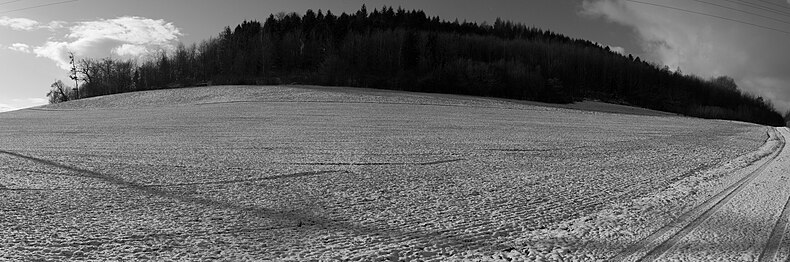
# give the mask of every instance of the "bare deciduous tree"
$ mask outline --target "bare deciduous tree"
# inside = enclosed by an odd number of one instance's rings
[[[49,103],[52,104],[69,101],[71,97],[71,91],[70,87],[65,84],[60,80],[56,80],[51,86],[50,91],[46,94],[49,99]]]

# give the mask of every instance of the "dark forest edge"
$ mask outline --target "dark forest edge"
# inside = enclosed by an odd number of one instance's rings
[[[493,25],[441,20],[437,17],[428,17],[423,11],[386,7],[369,12],[364,5],[357,13],[336,15],[326,12],[308,10],[304,15],[280,13],[269,17],[265,22],[246,21],[232,29],[228,26],[218,36],[187,47],[180,43],[173,52],[160,52],[155,58],[140,62],[109,59],[80,59],[74,62],[72,77],[80,88],[72,89],[58,80],[47,95],[52,103],[82,98],[136,91],[206,85],[265,85],[290,83],[360,87],[498,97],[556,103],[568,103],[589,99],[636,106],[696,117],[735,120],[775,126],[785,126],[783,118],[768,101],[740,91],[731,78],[723,77],[707,80],[644,61],[631,55],[625,56],[590,41],[572,38],[551,32],[497,19]]]

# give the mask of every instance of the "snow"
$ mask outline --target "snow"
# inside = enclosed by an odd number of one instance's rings
[[[0,259],[192,260],[199,259],[251,260],[494,260],[607,260],[744,176],[740,173],[776,149],[776,139],[765,141],[770,128],[743,123],[658,115],[629,109],[625,114],[583,111],[496,99],[332,87],[216,87],[151,91],[96,98],[0,114],[0,213]]]
[[[571,246],[582,247],[570,257],[583,259],[594,254],[596,258],[617,261],[637,261],[655,250],[668,239],[682,234],[682,229],[688,228],[692,229],[701,228],[695,220],[714,206],[723,206],[720,200],[728,194],[716,194],[720,192],[728,193],[727,189],[754,174],[756,178],[763,173],[755,172],[764,164],[771,163],[772,156],[777,155],[784,144],[782,136],[768,128],[769,136],[765,144],[757,150],[741,156],[716,167],[698,171],[696,175],[677,181],[665,190],[618,205],[614,205],[595,214],[565,222],[557,229],[547,232],[541,232],[543,238],[552,238],[569,235],[581,240]],[[732,257],[726,257],[723,250],[734,250],[720,243],[714,245],[701,243],[701,239],[712,239],[710,235],[695,241],[688,238],[678,237],[688,247],[704,249],[700,254],[707,252],[712,257],[697,257],[689,256],[689,250],[677,250],[678,245],[672,246],[670,252],[681,257],[668,258],[683,261],[734,261]],[[762,219],[773,219],[774,215],[758,216]],[[747,193],[742,197],[748,198],[754,197]],[[745,207],[740,207],[742,212],[749,209]],[[721,227],[726,230],[733,229],[729,227]],[[744,183],[747,188],[752,183]],[[728,225],[713,223],[717,226]],[[660,256],[659,260],[668,259]],[[736,254],[743,255],[743,251]],[[741,195],[745,194],[735,191]],[[738,217],[727,217],[731,219]]]

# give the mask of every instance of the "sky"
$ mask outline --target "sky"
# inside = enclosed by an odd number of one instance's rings
[[[116,0],[0,0],[0,112],[44,104],[50,85],[57,80],[73,84],[68,78],[68,52],[74,52],[78,58],[128,58],[140,61],[160,50],[170,50],[180,42],[188,45],[217,35],[226,26],[234,27],[245,20],[264,21],[271,13],[286,12],[304,13],[307,9],[330,10],[335,14],[357,11],[364,3],[370,11],[383,5],[423,10],[430,16],[438,16],[442,19],[493,23],[496,17],[596,42],[625,54],[632,54],[646,60],[704,78],[726,75],[733,77],[743,91],[771,100],[777,109],[785,113],[790,107],[790,0],[493,0],[489,1],[463,0],[386,1],[336,0]]]

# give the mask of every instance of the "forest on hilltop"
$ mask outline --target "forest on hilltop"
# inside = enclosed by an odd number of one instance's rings
[[[80,59],[75,62],[72,78],[82,82],[76,93],[58,81],[48,95],[51,102],[127,92],[201,85],[240,84],[305,84],[347,86],[498,97],[558,103],[569,103],[586,99],[595,99],[705,118],[729,119],[778,126],[785,125],[783,118],[769,102],[738,90],[731,78],[723,77],[707,80],[644,61],[637,57],[623,55],[590,41],[572,38],[549,31],[497,19],[493,24],[447,21],[427,16],[423,11],[386,7],[369,12],[364,5],[357,13],[336,15],[331,12],[307,10],[303,16],[295,13],[270,15],[264,22],[245,21],[234,28],[227,27],[216,37],[188,46],[181,44],[172,52],[161,52],[155,58],[140,62],[111,59]]]

